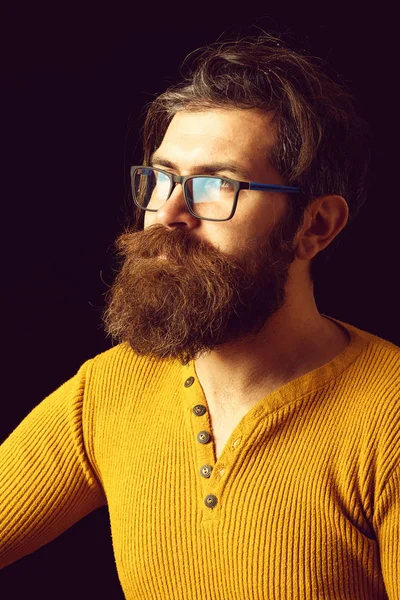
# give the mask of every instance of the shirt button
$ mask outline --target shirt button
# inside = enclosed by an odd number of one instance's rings
[[[211,495],[207,495],[204,501],[206,506],[210,508],[214,508],[217,505],[218,501],[217,497],[215,495],[209,494]]]
[[[205,414],[207,409],[206,408],[205,406],[201,405],[195,405],[193,409],[193,413],[197,416],[201,416]]]
[[[211,437],[210,433],[206,431],[200,431],[197,436],[197,440],[202,444],[206,444],[210,441]]]
[[[200,470],[200,472],[201,476],[205,478],[209,478],[213,469],[210,465],[203,465]]]
[[[184,384],[185,387],[187,388],[191,386],[194,382],[194,377],[192,376],[188,378],[187,379]]]

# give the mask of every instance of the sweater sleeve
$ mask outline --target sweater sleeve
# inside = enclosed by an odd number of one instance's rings
[[[400,470],[398,466],[387,482],[383,491],[378,500],[376,513],[374,519],[379,543],[381,567],[385,586],[389,600],[400,600]]]
[[[34,408],[0,446],[0,568],[4,567],[50,542],[81,519],[106,503],[105,495],[86,454],[82,418],[86,375],[91,361],[84,364],[76,375]]]

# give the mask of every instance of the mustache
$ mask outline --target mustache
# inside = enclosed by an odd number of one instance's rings
[[[166,263],[172,265],[183,266],[190,262],[194,267],[204,268],[206,261],[209,266],[221,267],[221,263],[225,263],[225,267],[236,269],[241,267],[239,259],[221,251],[206,240],[201,240],[179,228],[169,229],[161,224],[157,223],[141,231],[127,231],[118,237],[116,244],[116,248],[119,255],[130,261],[138,261],[142,259],[157,259],[161,255],[165,255],[167,259]]]
[[[178,228],[169,230],[163,225],[157,223],[141,231],[127,231],[119,237],[116,244],[118,252],[123,256],[135,254],[140,258],[156,258],[161,254],[165,254],[169,257],[177,259],[197,252],[205,246],[211,249],[211,246]]]

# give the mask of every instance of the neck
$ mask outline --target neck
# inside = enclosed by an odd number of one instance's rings
[[[216,407],[228,406],[235,409],[249,407],[260,398],[277,389],[286,383],[329,362],[347,346],[349,340],[346,332],[339,326],[321,315],[314,304],[308,312],[290,314],[290,308],[286,307],[276,313],[257,335],[217,349],[195,361],[196,372],[208,401]]]

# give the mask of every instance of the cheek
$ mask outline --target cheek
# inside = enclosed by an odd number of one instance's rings
[[[218,236],[219,245],[219,249],[224,252],[233,256],[238,256],[245,250],[259,247],[260,245],[264,245],[271,234],[273,224],[268,221],[265,214],[256,217],[252,214],[248,219],[236,224],[232,227],[227,228],[223,235]],[[214,239],[218,237],[216,235]]]
[[[242,224],[235,223],[231,220],[220,224],[220,225],[210,223],[210,226],[207,232],[203,231],[202,238],[220,251],[227,255],[236,256],[240,253],[242,246],[246,247],[249,235],[252,236],[243,222]]]

